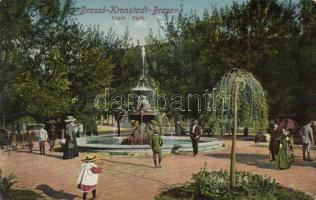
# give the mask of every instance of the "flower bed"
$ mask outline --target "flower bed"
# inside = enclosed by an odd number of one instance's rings
[[[313,200],[313,198],[305,193],[281,186],[275,182],[275,180],[270,177],[254,174],[247,172],[236,172],[237,187],[233,188],[229,188],[229,173],[226,171],[207,171],[205,166],[201,171],[193,175],[192,181],[188,182],[181,186],[169,190],[156,197],[156,200],[174,200],[178,199],[185,200],[252,200]]]

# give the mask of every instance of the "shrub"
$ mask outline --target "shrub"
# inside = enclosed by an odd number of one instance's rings
[[[265,176],[249,173],[251,172],[237,172],[237,185],[239,185],[245,193],[245,195],[250,196],[258,195],[263,196],[273,193],[275,191],[276,185],[275,180]]]
[[[2,175],[2,171],[0,168],[0,195],[1,195],[3,199],[12,199],[11,194],[11,187],[17,182],[12,180],[16,177],[12,174],[11,174],[7,177],[3,177]]]
[[[18,181],[14,181],[15,175],[11,174],[7,177],[3,177],[2,175],[2,171],[0,168],[0,200],[31,200],[29,199],[35,200],[39,200],[43,199],[41,195],[38,193],[32,190],[24,189],[14,189],[10,188]]]
[[[275,180],[273,180],[269,177],[253,174],[249,172],[237,172],[236,174],[237,184],[236,188],[231,189],[229,185],[229,173],[226,171],[207,171],[205,166],[201,171],[193,175],[193,182],[187,183],[185,187],[187,191],[193,194],[194,199],[234,199],[238,198],[239,199],[244,196],[246,197],[257,196],[265,197],[269,198],[274,191],[276,186]]]
[[[275,180],[268,177],[247,172],[236,172],[236,179],[237,187],[233,188],[230,188],[229,173],[226,171],[207,171],[205,165],[199,172],[193,175],[192,181],[187,183],[182,186],[168,190],[156,198],[158,200],[172,200],[176,199],[199,200],[266,200],[312,200],[313,198],[302,192],[283,187],[275,183]]]

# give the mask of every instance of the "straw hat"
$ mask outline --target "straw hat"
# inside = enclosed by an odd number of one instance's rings
[[[198,120],[192,120],[194,121],[191,123],[196,124],[198,123]]]
[[[63,121],[68,122],[72,122],[76,120],[73,116],[67,116],[67,118]]]
[[[97,159],[96,155],[93,153],[89,153],[89,154],[85,156],[85,158],[81,161],[90,162],[95,162]]]

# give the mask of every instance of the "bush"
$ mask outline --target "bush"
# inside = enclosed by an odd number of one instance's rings
[[[0,168],[0,198],[2,197],[4,199],[12,199],[11,192],[11,187],[17,182],[12,180],[16,177],[12,174],[11,174],[7,177],[3,177],[2,175],[2,171]]]
[[[253,174],[249,172],[237,172],[236,174],[237,184],[236,188],[231,189],[229,185],[229,173],[226,171],[207,171],[205,166],[201,171],[193,175],[193,182],[187,183],[186,188],[188,192],[192,192],[194,199],[239,199],[244,196],[247,197],[258,196],[270,198],[271,194],[275,191],[276,182],[269,177]]]
[[[17,181],[12,180],[16,177],[12,174],[11,174],[7,177],[3,177],[2,175],[2,171],[0,168],[0,200],[31,200],[29,199],[35,200],[39,200],[43,199],[41,195],[36,192],[32,190],[22,189],[13,189],[11,188]]]
[[[229,173],[226,171],[207,171],[205,167],[197,173],[193,175],[192,181],[187,183],[180,187],[174,188],[163,193],[155,199],[160,200],[172,200],[176,199],[197,200],[264,200],[312,200],[313,198],[304,193],[280,186],[276,184],[275,180],[265,176],[250,173],[250,172],[236,172],[237,187],[231,189],[229,185]]]

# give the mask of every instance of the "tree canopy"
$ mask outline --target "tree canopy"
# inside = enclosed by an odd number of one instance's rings
[[[206,12],[201,16],[194,13],[180,12],[178,16],[166,16],[165,20],[160,22],[160,33],[149,32],[146,41],[147,62],[150,81],[160,92],[170,96],[174,94],[203,94],[205,90],[214,88],[223,75],[233,68],[245,69],[253,74],[261,84],[267,95],[270,119],[284,116],[293,117],[302,121],[315,116],[316,86],[313,75],[316,74],[316,37],[316,4],[308,0],[301,0],[297,2],[274,0],[250,0]],[[30,116],[37,120],[41,121],[73,114],[85,121],[93,121],[98,112],[93,106],[93,101],[96,95],[104,92],[104,88],[114,88],[116,92],[125,94],[136,85],[141,69],[140,44],[132,44],[128,29],[121,37],[111,30],[107,34],[94,27],[84,27],[73,19],[76,9],[72,0],[41,1],[37,0],[20,1],[16,0],[1,0],[0,5],[0,111],[10,122],[24,116]],[[174,112],[166,109],[167,115],[183,115],[187,118],[198,117],[202,114],[195,106],[197,101],[188,102],[185,98],[184,103],[192,104],[192,111]]]
[[[150,39],[152,48],[151,61],[159,64],[157,68],[153,63],[150,70],[151,74],[159,83],[160,89],[170,94],[175,92],[182,93],[195,93],[202,94],[202,90],[214,88],[216,84],[226,72],[233,68],[244,69],[253,73],[266,91],[268,99],[270,118],[274,119],[280,117],[293,117],[303,123],[306,119],[315,118],[316,84],[312,77],[315,72],[315,45],[316,39],[311,35],[315,33],[316,4],[312,1],[302,0],[298,2],[267,0],[269,1],[252,0],[241,3],[236,3],[221,9],[214,9],[211,13],[207,12],[202,16],[180,13],[177,18],[167,18],[162,27],[166,34],[163,38],[154,36]],[[201,113],[185,113],[192,117]]]

